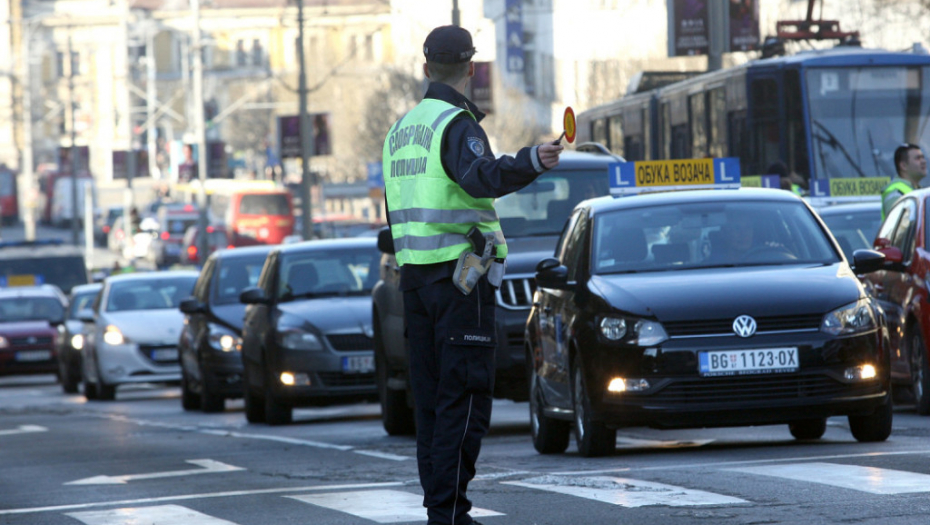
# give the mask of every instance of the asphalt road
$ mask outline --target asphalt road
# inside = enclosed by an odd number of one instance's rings
[[[295,410],[295,424],[279,427],[247,424],[240,400],[227,402],[227,411],[213,415],[181,410],[178,387],[155,385],[121,387],[114,402],[87,402],[81,395],[63,395],[51,376],[0,377],[0,524],[83,524],[210,525],[425,523],[412,438],[387,436],[382,430],[377,404],[357,404]],[[927,524],[930,517],[930,418],[917,416],[912,407],[896,408],[894,432],[886,443],[859,444],[850,436],[845,418],[831,419],[824,439],[814,442],[794,442],[785,426],[675,431],[636,428],[619,431],[617,453],[610,457],[586,459],[578,456],[573,443],[564,455],[537,455],[528,436],[527,405],[499,401],[494,408],[491,433],[485,441],[470,494],[484,525],[579,524]]]

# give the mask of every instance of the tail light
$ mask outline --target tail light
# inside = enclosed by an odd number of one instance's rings
[[[111,228],[107,225],[104,225],[102,229],[103,233],[109,233]]]
[[[189,259],[192,260],[196,260],[198,250],[196,246],[189,246],[187,249],[187,254]]]
[[[164,231],[160,234],[160,238],[163,240],[168,240],[170,236],[169,232],[165,231]]]

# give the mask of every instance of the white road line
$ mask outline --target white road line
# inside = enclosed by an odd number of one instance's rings
[[[544,476],[519,482],[501,482],[505,484],[519,486],[584,498],[626,507],[637,507],[655,505],[672,506],[725,505],[749,503],[745,500],[729,496],[647,481],[603,476],[593,477],[574,477]]]
[[[229,472],[246,470],[243,468],[230,465],[210,459],[200,459],[196,460],[186,460],[186,462],[202,468],[172,471],[167,471],[143,474],[124,475],[120,476],[111,476],[101,475],[65,483],[65,485],[113,484],[125,484],[129,481],[170,477],[176,477],[212,473]]]
[[[357,454],[391,460],[396,461],[401,461],[412,460],[416,458],[409,456],[404,456],[381,452],[377,451],[367,450],[354,450],[353,452]]]
[[[618,437],[617,441],[620,448],[657,448],[668,449],[681,448],[700,447],[716,441],[715,439],[708,439],[689,441],[667,441],[649,440],[626,437]]]
[[[380,523],[392,523],[418,521],[427,521],[427,513],[423,505],[423,496],[407,492],[392,490],[373,490],[348,492],[286,496],[303,502],[353,515]],[[469,514],[474,518],[505,515],[494,511],[473,507]]]
[[[891,495],[896,494],[930,492],[930,475],[882,468],[812,462],[793,464],[727,469],[733,471],[821,484],[850,489],[874,494]]]
[[[36,425],[21,425],[16,429],[4,430],[0,430],[0,436],[21,434],[39,432],[48,432],[48,428]]]
[[[112,509],[114,510],[76,512],[66,514],[88,525],[138,524],[155,525],[237,525],[232,522],[207,515],[182,506],[172,505],[164,505],[162,506]]]
[[[297,492],[362,489],[403,486],[405,482],[384,482],[375,483],[311,486],[250,490],[190,494],[128,500],[96,502],[53,506],[0,510],[0,516],[5,515],[41,513],[115,506],[138,505],[166,502],[228,497],[234,497]]]
[[[354,446],[342,445],[338,445],[322,442],[306,440],[277,436],[254,434],[246,434],[233,431],[205,429],[199,428],[195,431],[204,434],[247,439],[264,440],[317,448],[332,449],[343,451],[353,450]]]

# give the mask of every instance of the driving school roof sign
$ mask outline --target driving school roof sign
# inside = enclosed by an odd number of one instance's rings
[[[613,163],[609,165],[610,181],[610,192],[614,195],[621,195],[652,191],[711,188],[740,188],[740,173],[739,160],[735,158],[706,159],[685,159],[661,161],[648,161]]]
[[[810,198],[819,200],[840,201],[859,201],[872,199],[881,194],[882,190],[890,183],[890,177],[865,177],[863,178],[844,178],[818,179],[811,181]]]

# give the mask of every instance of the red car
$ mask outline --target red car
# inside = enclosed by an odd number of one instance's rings
[[[891,354],[891,372],[896,401],[915,401],[919,414],[930,415],[930,356],[927,345],[930,340],[930,250],[930,230],[927,226],[930,189],[910,192],[898,201],[881,225],[874,243],[874,248],[886,256],[885,269],[864,276],[863,281],[883,307],[893,350]]]
[[[60,333],[59,327],[64,323],[67,300],[59,289],[51,285],[0,288],[0,375],[58,373],[57,352],[57,344]]]

